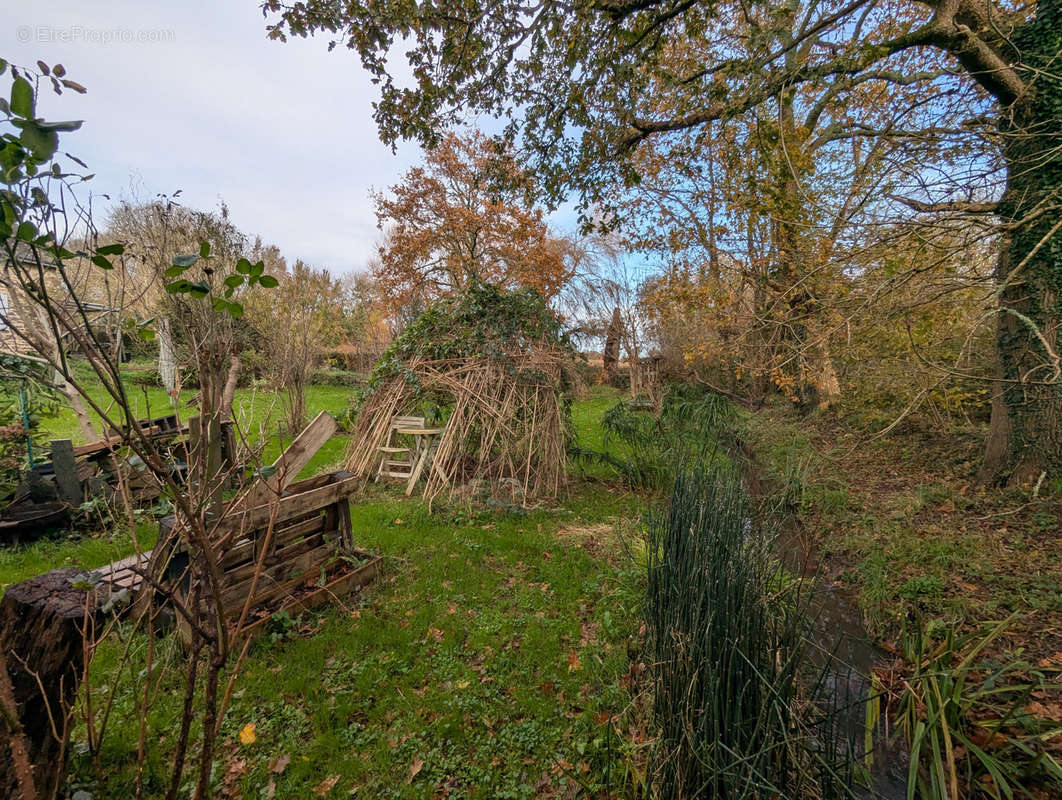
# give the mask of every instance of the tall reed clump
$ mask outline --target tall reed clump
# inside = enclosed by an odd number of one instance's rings
[[[805,717],[815,711],[802,685],[808,674],[804,643],[811,614],[799,581],[780,579],[783,574],[769,551],[768,536],[751,528],[749,502],[738,477],[729,468],[701,463],[678,471],[669,505],[649,515],[646,617],[654,694],[653,715],[659,734],[651,766],[656,797],[669,798],[750,798],[824,796],[813,775],[822,773],[822,759],[832,750],[811,733]]]

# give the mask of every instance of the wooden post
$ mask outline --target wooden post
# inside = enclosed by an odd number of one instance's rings
[[[274,475],[267,479],[257,481],[249,493],[245,506],[249,508],[268,502],[272,496],[281,492],[294,481],[299,473],[326,442],[330,439],[337,429],[337,423],[331,415],[322,411],[314,419],[294,440],[291,444],[273,463]]]
[[[84,492],[77,475],[77,468],[72,441],[68,439],[51,440],[51,455],[59,497],[63,501],[73,506],[79,506],[84,500]]]
[[[74,586],[88,580],[88,575],[73,568],[62,568],[9,587],[0,602],[0,667],[7,666],[0,678],[0,749],[0,796],[28,800],[54,797],[65,776],[66,759],[63,744],[54,736],[53,727],[62,737],[77,694],[84,662],[83,631],[87,612],[94,616],[96,609],[95,592]],[[31,774],[26,776],[27,760]]]

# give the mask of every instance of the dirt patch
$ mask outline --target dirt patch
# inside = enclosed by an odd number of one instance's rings
[[[580,547],[593,558],[606,561],[614,567],[629,557],[629,540],[631,533],[631,523],[627,520],[615,518],[605,522],[582,526],[569,526],[558,528],[555,532],[556,536],[567,545]]]

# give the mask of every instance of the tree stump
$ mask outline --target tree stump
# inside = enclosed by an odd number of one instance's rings
[[[68,715],[75,701],[84,663],[83,631],[87,611],[95,615],[96,593],[73,585],[89,579],[86,573],[65,567],[9,587],[0,602],[0,705],[0,797],[33,800],[53,797],[65,776],[65,750],[55,731],[63,736]]]

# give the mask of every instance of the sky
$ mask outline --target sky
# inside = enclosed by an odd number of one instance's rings
[[[414,143],[401,144],[396,155],[379,141],[371,113],[375,90],[354,54],[339,48],[329,54],[325,38],[271,42],[265,36],[265,21],[256,1],[183,0],[177,3],[154,0],[52,0],[10,5],[0,21],[0,56],[15,64],[31,66],[38,60],[65,66],[67,77],[87,87],[87,94],[41,92],[39,115],[49,120],[84,119],[82,129],[61,139],[60,148],[84,160],[96,177],[86,185],[96,195],[145,200],[181,189],[180,201],[198,209],[216,209],[223,199],[239,229],[279,246],[284,255],[341,273],[365,268],[378,234],[369,190],[384,190],[423,155]],[[94,209],[106,209],[108,200],[95,196]]]

